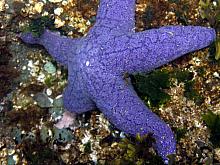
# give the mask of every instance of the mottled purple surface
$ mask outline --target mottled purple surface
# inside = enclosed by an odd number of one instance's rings
[[[133,88],[122,79],[125,72],[131,73],[140,72],[148,72],[181,56],[187,53],[206,47],[215,39],[216,35],[214,29],[197,26],[168,26],[136,33],[134,32],[135,24],[134,16],[135,4],[135,0],[101,0],[97,16],[96,23],[86,36],[79,39],[70,39],[60,36],[47,30],[44,32],[40,38],[35,38],[29,33],[24,34],[20,37],[27,43],[34,43],[43,45],[54,58],[62,64],[67,66],[69,71],[68,80],[68,85],[65,90],[64,95],[64,105],[70,112],[82,113],[98,107],[110,121],[119,129],[133,136],[139,133],[142,135],[152,132],[156,140],[156,148],[159,154],[167,163],[167,155],[175,153],[176,149],[176,144],[173,133],[168,125],[159,118],[158,116],[151,112],[139,98]]]

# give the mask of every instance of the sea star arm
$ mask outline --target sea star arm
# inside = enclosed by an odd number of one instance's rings
[[[116,38],[112,43],[115,47],[113,52],[108,54],[108,58],[106,61],[106,65],[109,65],[110,69],[112,66],[121,72],[126,72],[130,73],[139,72],[146,72],[152,70],[165,64],[185,54],[205,47],[209,45],[215,39],[216,35],[214,30],[210,28],[203,27],[197,26],[166,26],[158,29],[154,29],[136,33],[125,35],[120,38]],[[113,49],[108,49],[106,50],[110,51]]]
[[[62,36],[60,36],[60,34],[54,32],[48,31],[50,30],[45,30],[43,34],[39,37],[37,37],[33,36],[33,34],[29,32],[30,33],[25,33],[21,34],[20,38],[25,42],[29,44],[39,44],[45,47],[45,48],[48,52],[56,61],[65,66],[67,66],[68,62],[68,57],[72,52],[72,55],[75,49],[74,46],[76,45],[77,39],[73,39]]]
[[[88,95],[82,87],[83,83],[78,79],[77,80],[77,76],[73,76],[69,75],[72,73],[69,73],[68,82],[68,84],[64,91],[63,95],[64,107],[70,111],[78,114],[83,113],[96,108],[95,104]]]
[[[132,31],[135,27],[135,0],[100,0],[99,8],[98,9],[96,18],[96,22],[94,26],[90,31],[89,33],[99,32],[100,30],[102,31],[106,28],[110,28],[112,33],[117,32],[127,32]]]
[[[63,95],[64,99],[64,107],[70,111],[74,113],[80,114],[91,110],[95,109],[96,107],[93,101],[88,97],[82,94],[81,95],[82,91],[74,92],[76,91],[71,91],[66,89]]]
[[[142,135],[147,134],[151,132],[156,140],[156,148],[158,152],[166,162],[167,158],[167,155],[175,153],[175,148],[176,144],[173,133],[166,123],[163,122],[159,117],[149,110],[139,98],[136,93],[121,77],[110,75],[106,73],[99,77],[96,75],[90,79],[91,89],[91,94],[93,99],[96,103],[97,106],[111,122],[119,129],[135,137],[139,132],[141,136]]]

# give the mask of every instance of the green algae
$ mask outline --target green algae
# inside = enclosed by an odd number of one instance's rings
[[[178,69],[173,72],[173,78],[176,78],[178,82],[179,83],[183,82],[184,84],[184,95],[187,99],[192,100],[198,105],[201,105],[204,101],[204,97],[201,95],[199,93],[195,88],[195,80],[193,80],[193,75],[194,77],[193,73],[187,70],[178,70]],[[199,70],[200,68],[200,74],[204,74],[204,69],[203,71],[200,67]]]
[[[89,140],[88,142],[84,144],[85,149],[84,147],[85,154],[86,153],[91,153],[92,152],[91,147],[91,142]]]
[[[136,165],[155,164],[163,164],[163,163],[162,159],[158,156],[157,156],[155,152],[153,152],[153,144],[155,143],[155,139],[152,136],[152,134],[144,135],[146,136],[141,136],[138,134],[135,139],[130,137],[128,138],[123,138],[119,143],[119,147],[123,150],[122,155],[118,155],[115,160],[111,161],[111,164],[115,164],[118,165],[122,164],[131,165]]]
[[[44,81],[44,82],[47,87],[51,87],[56,83],[57,79],[56,77],[51,75],[47,75]]]
[[[197,72],[198,76],[203,77],[204,76],[206,72],[204,67],[199,67],[198,69],[197,67]]]
[[[60,28],[56,28],[54,23],[55,19],[51,17],[47,16],[41,16],[43,17],[34,18],[36,19],[31,19],[29,25],[25,27],[24,27],[22,31],[25,32],[30,32],[36,37],[40,37],[46,28],[47,29],[48,29],[52,31],[57,31],[62,35],[67,36],[68,32],[72,30],[73,31],[75,32],[76,31],[73,27],[69,26],[65,26]]]
[[[178,84],[182,82],[183,84],[184,82],[184,96],[189,100],[193,100],[197,105],[201,105],[204,101],[204,98],[195,87],[196,81],[193,79],[194,75],[191,71],[185,70],[175,69],[174,71],[160,70],[156,70],[154,71],[149,74],[139,74],[132,76],[131,77],[134,88],[138,94],[145,102],[148,106],[151,106],[158,107],[162,105],[167,103],[171,98],[169,94],[165,92],[166,89],[170,89],[173,85],[171,82],[171,78],[172,78],[176,79]],[[205,72],[203,68],[198,68],[199,75],[203,76]]]
[[[138,74],[134,76],[133,83],[134,87],[141,98],[145,100],[146,102],[149,101],[152,106],[158,106],[164,104],[168,101],[170,100],[170,96],[163,90],[169,88],[171,84],[170,83],[170,77],[168,72],[164,70],[163,71],[157,70],[147,75],[142,74]],[[146,97],[147,95],[147,99]]]
[[[185,83],[186,82],[190,80],[192,80],[193,76],[193,73],[188,71],[189,70],[181,70],[177,69],[175,70],[174,71],[172,77],[177,79],[178,83],[183,82]]]
[[[208,111],[206,114],[202,115],[202,119],[203,119],[207,126],[210,130],[211,134],[210,141],[215,145],[213,146],[220,147],[220,115],[217,115],[212,112],[213,111]]]
[[[195,81],[193,80],[188,81],[186,82],[184,87],[185,91],[184,90],[184,95],[187,99],[192,100],[197,104],[195,105],[201,105],[204,101],[204,97],[200,95],[198,91],[196,90],[194,86],[195,86]]]
[[[187,134],[187,129],[185,128],[176,128],[174,131],[176,136],[176,140],[179,142],[183,137],[184,139],[186,132]]]
[[[30,32],[36,37],[42,36],[41,35],[46,28],[51,30],[55,30],[54,20],[52,19],[48,16],[44,16],[39,18],[38,18],[31,20],[31,21],[28,27],[25,27],[24,32]]]

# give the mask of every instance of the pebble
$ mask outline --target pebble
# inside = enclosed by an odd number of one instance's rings
[[[126,137],[124,132],[120,132],[120,138],[125,138]]]
[[[13,158],[15,162],[15,164],[18,164],[19,160],[19,156],[16,154],[12,156],[14,157]]]
[[[63,98],[61,97],[56,97],[53,103],[53,106],[56,107],[63,107]]]
[[[63,8],[58,7],[58,9],[57,7],[54,11],[54,14],[60,16],[63,12]]]
[[[46,94],[49,96],[51,96],[52,92],[53,91],[49,88],[47,89],[46,90]]]
[[[217,2],[215,1],[213,1],[213,5],[216,6],[217,6]]]
[[[63,109],[59,107],[51,107],[53,108],[49,108],[49,113],[51,114],[52,118],[56,119],[54,120],[59,120],[61,117],[63,113]]]
[[[66,1],[62,1],[62,5],[65,6],[69,3]]]
[[[0,0],[0,12],[4,11],[5,9],[5,0]]]
[[[56,18],[55,19],[54,23],[57,29],[58,28],[59,28],[65,25],[65,21],[63,21],[58,17]]]
[[[44,93],[37,93],[34,97],[34,99],[41,108],[47,108],[52,106],[52,100]]]
[[[24,66],[23,65],[22,70],[26,70],[27,68],[28,67]]]
[[[56,72],[56,67],[51,63],[53,62],[47,62],[44,66],[44,70],[49,73],[52,74]]]
[[[48,16],[50,14],[46,11],[43,11],[45,12],[41,15],[44,16]]]
[[[44,5],[43,2],[39,2],[34,5],[34,10],[39,13],[41,13]]]
[[[33,66],[33,62],[34,61],[30,60],[28,62],[28,67],[32,68],[34,65]],[[19,61],[20,60],[16,61],[19,62]]]
[[[213,75],[215,78],[220,78],[219,73],[218,72],[214,72]]]

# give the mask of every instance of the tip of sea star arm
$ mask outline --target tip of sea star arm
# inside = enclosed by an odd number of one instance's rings
[[[135,0],[100,0],[99,8],[98,9],[96,19],[96,23],[89,33],[97,32],[99,31],[103,31],[103,27],[107,27],[110,28],[112,33],[117,33],[118,31],[123,32],[133,32],[133,30],[135,27]]]
[[[192,51],[193,51],[206,47],[213,42],[216,38],[216,33],[214,29],[213,28],[198,26],[166,26],[164,27],[158,29],[158,30],[161,35],[160,41],[161,39],[162,41],[164,33],[170,34],[170,37],[168,38],[168,42],[172,42],[172,40],[176,42],[176,46],[180,47],[179,48],[188,51],[185,53]]]
[[[24,42],[28,44],[39,44],[39,38],[34,36],[33,35],[31,32],[26,32],[28,33],[23,33],[18,35],[19,38]]]
[[[68,64],[68,55],[72,53],[74,51],[70,51],[75,49],[75,44],[79,41],[76,39],[71,39],[64,36],[62,36],[57,32],[53,32],[49,30],[45,29],[43,33],[38,37],[36,37],[30,32],[20,34],[19,36],[25,43],[30,44],[38,44],[42,45],[55,60],[62,65],[67,66]]]
[[[215,29],[211,28],[206,28],[209,32],[210,40],[212,41],[216,40],[217,35]]]
[[[93,87],[91,91],[93,100],[95,101],[97,106],[104,114],[110,121],[112,123],[119,129],[132,136],[136,136],[138,133],[142,136],[152,132],[156,141],[155,144],[155,148],[158,152],[159,155],[163,158],[164,162],[168,162],[167,155],[175,154],[176,150],[176,143],[173,132],[167,124],[160,119],[157,115],[150,111],[138,97],[134,90],[122,80],[123,79],[117,76],[106,75],[106,77],[102,80],[94,78],[92,81]]]
[[[155,138],[159,141],[161,142],[157,143],[156,144],[156,148],[158,153],[162,158],[165,164],[170,164],[168,163],[174,160],[171,160],[175,158],[176,150],[176,141],[173,133],[171,129],[166,125],[166,126],[159,128],[161,129],[161,133],[159,134],[162,136]]]

